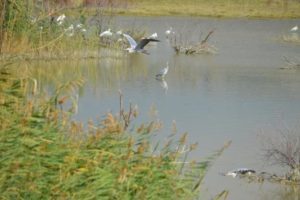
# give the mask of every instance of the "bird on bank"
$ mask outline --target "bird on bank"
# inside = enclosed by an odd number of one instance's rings
[[[167,61],[167,66],[161,70],[157,75],[156,73],[156,79],[164,79],[164,78],[168,72],[169,68],[169,65]]]
[[[123,35],[128,41],[130,45],[130,47],[126,49],[124,50],[126,50],[130,53],[134,53],[139,52],[139,53],[150,54],[143,48],[150,42],[160,42],[159,40],[151,38],[144,38],[139,41],[139,43],[136,42],[132,37],[128,35],[123,33]]]
[[[56,20],[58,25],[61,25],[64,21],[66,17],[65,14],[61,14],[63,15],[58,16]]]
[[[98,36],[103,37],[109,37],[113,35],[113,32],[112,34],[110,27],[109,29],[103,32]]]

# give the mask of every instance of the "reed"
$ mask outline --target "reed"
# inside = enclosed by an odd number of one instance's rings
[[[87,13],[81,9],[76,10],[76,17],[71,8],[49,7],[48,8],[45,1],[36,1],[30,0],[26,1],[20,0],[3,0],[0,5],[0,32],[1,36],[0,45],[0,55],[4,56],[15,55],[25,56],[28,59],[44,58],[45,59],[54,58],[80,57],[85,58],[85,51],[94,52],[99,49],[102,42],[99,37],[99,33],[107,24],[111,23],[111,17],[104,16],[104,9],[100,8],[96,8],[97,12],[94,16],[87,16]],[[95,21],[96,18],[99,21],[95,24],[91,24],[88,20]],[[66,15],[65,19],[59,21],[59,16],[61,16]],[[92,57],[98,56],[93,53],[92,52]]]
[[[84,130],[82,122],[71,121],[72,110],[64,109],[68,101],[72,101],[71,93],[83,85],[83,81],[79,79],[70,81],[57,87],[52,96],[48,97],[43,94],[37,89],[37,80],[30,75],[30,70],[26,68],[20,72],[20,68],[14,67],[9,63],[2,63],[0,70],[0,79],[1,83],[0,94],[0,156],[1,160],[0,171],[0,192],[3,199],[99,199],[195,199],[199,194],[199,188],[207,169],[219,153],[204,162],[188,162],[187,158],[190,151],[195,150],[195,144],[186,145],[186,134],[179,141],[172,138],[165,144],[160,145],[152,144],[152,139],[156,130],[160,128],[160,123],[154,122],[142,124],[136,128],[131,126],[130,122],[137,116],[137,112],[131,105],[127,111],[121,102],[120,113],[116,115],[109,113],[98,123],[88,122],[88,128]]]

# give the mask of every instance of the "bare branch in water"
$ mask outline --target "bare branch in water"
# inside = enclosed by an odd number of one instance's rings
[[[170,41],[175,52],[178,53],[183,53],[188,55],[191,54],[215,54],[217,53],[217,49],[213,46],[208,44],[208,41],[214,32],[214,30],[211,30],[206,36],[203,40],[199,41],[198,43],[193,44],[189,44],[188,39],[189,38],[184,38],[187,40],[183,40],[183,35],[181,34],[177,35],[173,35],[170,39]]]
[[[211,30],[207,35],[204,40],[201,41],[201,45],[202,45],[207,42],[209,38],[214,32],[214,30]]]

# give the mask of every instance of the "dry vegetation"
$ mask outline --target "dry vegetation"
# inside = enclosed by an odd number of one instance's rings
[[[171,44],[173,48],[176,53],[180,53],[188,55],[195,54],[216,54],[217,52],[217,48],[210,44],[209,43],[208,41],[214,32],[214,30],[210,31],[209,32],[205,38],[197,42],[193,42],[191,45],[187,38],[183,38],[183,36],[181,35],[187,35],[188,37],[188,34],[174,34],[169,35],[168,39],[169,39]]]

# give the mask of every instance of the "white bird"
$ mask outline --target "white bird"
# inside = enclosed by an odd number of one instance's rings
[[[159,40],[151,38],[144,38],[137,43],[132,37],[126,34],[123,34],[123,35],[128,41],[130,45],[130,47],[126,49],[124,50],[126,50],[130,53],[139,52],[143,53],[148,54],[148,53],[144,48],[148,43],[152,41],[155,42],[159,42]]]
[[[292,28],[291,29],[290,31],[297,31],[298,30],[298,26],[297,25]]]
[[[59,26],[60,25],[64,22],[65,17],[66,18],[65,14],[63,14],[59,16],[58,17],[56,20]]]
[[[156,32],[154,33],[147,38],[157,39],[158,38],[158,34]]]
[[[100,37],[109,37],[113,35],[113,32],[112,34],[110,27],[109,29],[105,31],[100,34]]]
[[[169,65],[167,61],[167,66],[160,71],[160,73],[156,74],[156,79],[164,79],[164,78],[168,72],[169,69]]]

